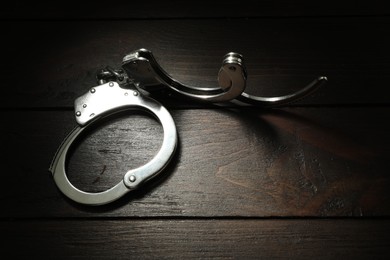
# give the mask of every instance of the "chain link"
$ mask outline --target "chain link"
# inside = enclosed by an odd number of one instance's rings
[[[96,75],[96,76],[98,83],[98,84],[102,84],[106,83],[110,81],[116,81],[119,83],[123,82],[126,78],[126,75],[122,69],[118,69],[116,70],[108,66],[104,67],[106,68],[100,70]]]

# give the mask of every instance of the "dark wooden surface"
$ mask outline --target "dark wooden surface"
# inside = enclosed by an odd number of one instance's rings
[[[46,2],[17,0],[15,1],[4,3],[0,13],[3,20],[24,19],[22,20],[31,19],[61,19],[65,20],[80,19],[153,19],[224,18],[261,17],[295,17],[302,16],[306,17],[317,16],[365,16],[390,15],[390,8],[386,6],[386,0],[376,0],[370,1],[358,0],[330,1],[315,3],[305,0],[297,0],[293,2],[286,0],[265,0],[261,1],[251,0],[243,0],[239,2],[231,0],[226,0],[222,2],[189,0],[185,2],[177,0],[167,1],[159,1],[155,0],[143,1],[136,1],[118,0],[113,2],[98,0],[90,0],[78,1],[74,0],[62,1],[57,1],[55,4]]]
[[[390,162],[390,91],[388,86],[390,71],[390,13],[380,1],[346,1],[337,5],[318,5],[305,1],[265,1],[254,6],[254,1],[243,1],[240,6],[230,0],[221,6],[211,3],[201,4],[191,0],[186,6],[177,0],[165,3],[155,1],[131,4],[122,1],[104,6],[88,3],[60,2],[56,5],[32,4],[17,1],[1,9],[2,49],[0,112],[3,121],[0,130],[2,187],[0,193],[2,208],[0,215],[0,230],[3,240],[0,252],[13,258],[17,256],[55,258],[266,258],[333,259],[337,258],[382,259],[389,258],[390,220]],[[160,177],[112,204],[100,207],[88,207],[74,203],[60,193],[48,171],[52,157],[64,137],[76,124],[73,115],[73,100],[95,84],[95,72],[106,65],[118,67],[124,54],[142,47],[150,49],[165,69],[180,81],[199,86],[214,86],[222,56],[231,50],[244,54],[248,71],[248,91],[255,94],[278,95],[296,90],[320,75],[329,76],[329,83],[312,96],[286,108],[267,110],[256,108],[218,107],[164,97],[159,99],[170,111],[176,123],[180,139],[178,150],[172,162]],[[76,187],[93,192],[105,190],[120,181],[125,172],[150,160],[158,150],[162,140],[162,128],[155,120],[140,112],[130,112],[105,123],[90,133],[76,148],[69,161],[68,177]]]
[[[77,220],[61,221],[55,220],[47,221],[15,222],[8,224],[1,223],[1,229],[10,234],[3,245],[8,246],[11,242],[23,248],[18,251],[13,251],[8,247],[3,248],[10,256],[58,258],[62,259],[77,258],[99,259],[103,258],[116,259],[120,258],[131,259],[159,259],[163,258],[186,259],[218,258],[227,259],[235,258],[240,259],[277,258],[300,259],[336,259],[345,258],[350,259],[352,254],[357,259],[384,259],[388,252],[388,234],[390,230],[389,221],[379,220],[375,222],[368,220],[265,220],[228,220],[224,219],[214,220],[195,219],[188,220],[132,219],[130,220],[113,220],[81,221]]]

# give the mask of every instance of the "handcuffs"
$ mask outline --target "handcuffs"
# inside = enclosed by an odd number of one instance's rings
[[[195,100],[215,103],[220,102],[234,102],[240,104],[254,105],[264,107],[279,107],[296,101],[311,94],[327,81],[327,77],[319,77],[302,89],[292,94],[276,97],[260,97],[251,95],[244,92],[246,85],[247,74],[242,55],[232,52],[225,55],[218,76],[219,87],[213,88],[207,88],[188,86],[174,79],[161,68],[151,52],[145,49],[139,49],[125,56],[122,62],[122,69],[117,70],[107,67],[97,74],[98,86],[93,87],[86,93],[75,100],[74,107],[75,115],[78,126],[71,131],[57,150],[49,169],[59,190],[66,196],[76,202],[89,205],[103,205],[119,199],[127,193],[140,187],[144,183],[162,172],[174,155],[178,141],[178,135],[174,121],[168,110],[157,101],[150,97],[161,88],[170,90],[174,93]],[[163,141],[160,149],[153,159],[141,167],[127,171],[121,181],[113,187],[105,191],[94,193],[82,191],[74,186],[69,180],[66,173],[66,164],[71,148],[85,131],[93,127],[102,119],[127,109],[137,109],[146,111],[156,118],[163,127]]]

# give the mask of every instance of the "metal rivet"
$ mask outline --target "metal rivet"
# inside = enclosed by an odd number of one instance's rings
[[[109,86],[112,87],[114,86],[114,83],[113,82],[109,82]]]
[[[130,183],[131,182],[135,182],[136,181],[136,177],[133,175],[132,174],[129,178]]]
[[[138,96],[138,92],[136,91],[134,91],[133,94],[134,96]]]
[[[77,111],[76,114],[76,116],[81,116],[81,112],[79,111]]]
[[[91,88],[90,92],[93,93],[97,92],[96,91],[96,89],[95,88]]]
[[[123,94],[126,96],[128,96],[128,93],[126,92]]]
[[[87,104],[83,104],[83,108],[86,108],[87,106]]]

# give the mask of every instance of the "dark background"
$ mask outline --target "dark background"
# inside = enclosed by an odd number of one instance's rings
[[[308,258],[388,258],[390,222],[389,130],[390,94],[388,82],[390,78],[390,10],[383,1],[225,1],[221,3],[190,1],[106,1],[72,1],[46,3],[15,1],[2,5],[0,12],[2,58],[0,108],[1,119],[1,214],[2,254],[12,258],[19,256],[36,256],[50,258]],[[116,202],[102,207],[90,207],[76,204],[61,194],[48,171],[52,157],[66,134],[75,126],[73,100],[96,84],[95,73],[106,65],[119,67],[123,55],[139,48],[151,49],[161,66],[179,81],[198,86],[214,86],[223,55],[231,51],[243,53],[248,71],[248,93],[270,96],[286,94],[301,88],[318,76],[326,75],[330,82],[310,97],[286,107],[275,109],[218,107],[165,97],[159,99],[170,111],[177,125],[180,142],[175,158],[161,176]],[[103,191],[119,182],[126,171],[148,162],[160,148],[162,127],[146,114],[132,112],[104,124],[89,135],[77,146],[69,161],[68,177],[75,186],[87,191]]]

